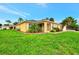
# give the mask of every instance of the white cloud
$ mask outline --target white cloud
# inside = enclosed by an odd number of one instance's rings
[[[2,5],[0,5],[0,12],[2,12],[3,10],[3,12],[12,14],[24,17],[26,17],[26,15],[31,15],[29,13],[21,12],[14,10]]]
[[[47,7],[47,3],[36,3],[36,5],[44,7]]]

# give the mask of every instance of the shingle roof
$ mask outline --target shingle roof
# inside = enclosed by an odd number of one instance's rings
[[[38,20],[40,21],[36,20],[28,20],[21,23],[16,24],[19,25],[25,23],[44,23],[45,22],[54,23],[54,22],[47,20]]]

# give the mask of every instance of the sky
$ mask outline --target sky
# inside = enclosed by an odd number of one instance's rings
[[[78,20],[79,22],[78,18],[79,20],[79,4],[77,3],[3,3],[5,4],[1,3],[0,4],[0,23],[5,23],[5,20],[11,20],[13,22],[18,21],[19,16],[20,17],[24,19],[33,20],[31,19],[40,20],[44,18],[49,17],[49,18],[52,17],[56,20],[55,21],[59,23],[64,19],[69,16],[71,16]]]

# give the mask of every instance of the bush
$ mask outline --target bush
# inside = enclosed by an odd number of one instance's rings
[[[79,25],[74,29],[77,31],[79,31]]]
[[[20,29],[18,28],[15,29],[18,31],[20,31]]]
[[[58,28],[54,28],[50,31],[53,32],[57,32],[62,31]]]
[[[79,28],[74,29],[77,31],[79,31]]]
[[[40,26],[37,24],[35,23],[31,25],[29,32],[34,33],[40,32],[41,30]]]
[[[78,29],[78,24],[73,23],[69,26],[73,27],[71,28],[75,30],[77,27]]]
[[[54,29],[52,29],[51,32],[56,32],[56,30]]]
[[[3,28],[3,30],[8,30],[5,28]]]

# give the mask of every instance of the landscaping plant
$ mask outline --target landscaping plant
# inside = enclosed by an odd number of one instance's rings
[[[34,23],[30,26],[29,32],[34,33],[40,32],[41,30],[40,26],[38,24]]]

